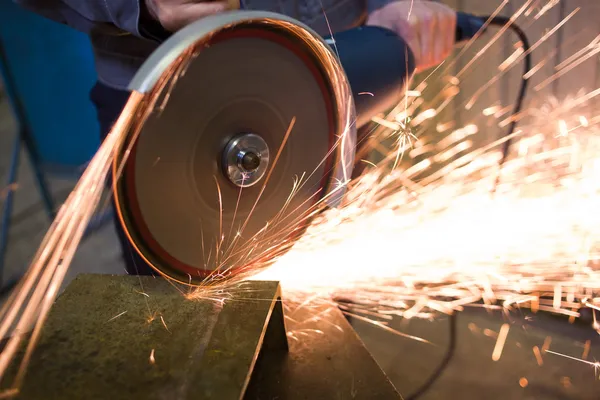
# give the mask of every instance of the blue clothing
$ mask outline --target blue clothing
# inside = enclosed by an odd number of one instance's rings
[[[68,25],[89,35],[94,49],[97,73],[102,83],[116,89],[126,89],[130,81],[146,58],[155,50],[159,43],[144,28],[140,0],[13,0],[23,7],[58,22]],[[242,8],[249,10],[265,10],[287,15],[305,23],[321,35],[338,32],[360,25],[366,18],[367,13],[394,0],[242,0]]]

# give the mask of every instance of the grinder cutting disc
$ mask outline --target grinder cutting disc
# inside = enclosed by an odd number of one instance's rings
[[[146,62],[132,82],[132,90],[145,94],[136,111],[140,119],[131,129],[114,162],[115,194],[122,223],[136,250],[157,271],[181,282],[196,283],[211,274],[225,275],[246,270],[248,266],[272,261],[298,238],[319,208],[338,204],[353,163],[355,132],[352,127],[354,109],[350,89],[342,69],[330,48],[312,31],[295,20],[274,13],[235,11],[206,18],[187,27],[165,42]]]

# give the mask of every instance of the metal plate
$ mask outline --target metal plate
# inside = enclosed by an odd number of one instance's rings
[[[332,85],[348,86],[343,77],[326,75],[323,64],[310,47],[289,32],[244,25],[215,34],[201,46],[169,92],[163,107],[146,120],[129,157],[123,177],[117,187],[117,196],[124,225],[140,254],[162,273],[181,281],[188,282],[203,278],[216,271],[222,274],[242,270],[246,265],[270,261],[297,237],[311,218],[313,212],[340,174],[340,165],[348,162],[348,155],[343,153],[339,140],[344,134],[352,143],[354,131],[340,124],[340,115],[347,119],[348,108],[340,112],[338,98],[340,90]],[[223,164],[223,154],[231,140],[246,132],[259,135],[268,145],[270,155],[268,169],[263,178],[251,186],[241,188],[230,181]],[[163,92],[149,91],[148,96],[165,96]],[[293,120],[294,124],[288,138],[283,140]]]
[[[277,352],[288,353],[280,290],[277,282],[247,282],[236,288],[229,288],[226,302],[221,304],[212,298],[189,300],[169,282],[151,277],[140,277],[80,274],[58,298],[50,313],[41,335],[39,344],[30,361],[23,383],[14,399],[41,400],[126,400],[240,400],[245,392],[261,347],[267,346]],[[14,381],[19,365],[16,361],[8,370],[0,390],[4,393]],[[145,296],[139,295],[140,285],[151,300],[153,315],[149,314]],[[22,351],[15,360],[21,361]]]

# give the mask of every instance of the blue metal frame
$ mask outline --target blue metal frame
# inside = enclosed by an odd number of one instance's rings
[[[41,169],[34,142],[31,137],[26,116],[15,90],[11,72],[8,67],[2,42],[0,39],[0,72],[4,85],[4,89],[7,95],[18,125],[18,135],[15,141],[10,165],[8,181],[8,189],[2,214],[2,224],[0,228],[0,286],[3,277],[4,265],[8,243],[10,223],[12,214],[14,193],[13,187],[15,186],[18,180],[18,169],[20,158],[20,153],[23,147],[30,159],[34,173],[35,179],[46,210],[50,219],[54,218],[55,212],[55,207],[50,190],[43,173]]]
[[[0,272],[3,272],[4,262],[8,246],[8,238],[11,219],[14,193],[14,187],[17,182],[17,175],[21,149],[21,143],[20,138],[17,138],[14,145],[9,170],[7,188],[0,226]]]
[[[7,185],[8,189],[2,212],[0,230],[0,291],[11,290],[7,287],[2,287],[2,282],[6,256],[9,240],[10,225],[13,208],[14,194],[12,189],[18,183],[18,170],[21,150],[25,150],[31,163],[36,183],[49,219],[52,220],[55,216],[55,204],[44,173],[33,137],[30,130],[30,126],[25,111],[14,86],[14,80],[9,67],[3,45],[0,39],[0,75],[4,84],[4,88],[17,122],[18,128],[16,140],[12,152]],[[106,212],[91,221],[86,232],[86,237],[112,218],[112,212]],[[17,280],[13,280],[6,286],[13,286]]]

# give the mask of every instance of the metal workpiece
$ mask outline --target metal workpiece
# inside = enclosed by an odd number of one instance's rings
[[[186,297],[190,288],[179,288],[164,279],[149,277],[92,275],[79,275],[58,299],[50,313],[37,347],[34,352],[17,399],[38,400],[116,400],[123,399],[164,400],[315,399],[398,399],[399,395],[338,309],[330,304],[297,308],[293,306],[282,307],[278,282],[251,281],[238,284],[235,289],[206,291],[193,300]],[[4,378],[3,387],[12,383],[14,369]]]
[[[189,300],[167,280],[149,277],[91,275],[79,275],[58,299],[50,313],[37,348],[34,352],[18,399],[36,400],[123,399],[135,400],[192,399],[238,400],[243,396],[260,349],[264,342],[271,351],[288,351],[281,307],[279,286],[277,282],[249,282],[229,291],[206,293],[207,299]],[[2,384],[9,384],[12,380],[10,374]]]
[[[288,333],[289,352],[261,352],[245,396],[245,400],[271,400],[275,399],[296,400],[400,400],[402,397],[367,349],[353,328],[336,305],[330,303],[314,304],[308,303],[299,308],[293,305],[284,308]]]

